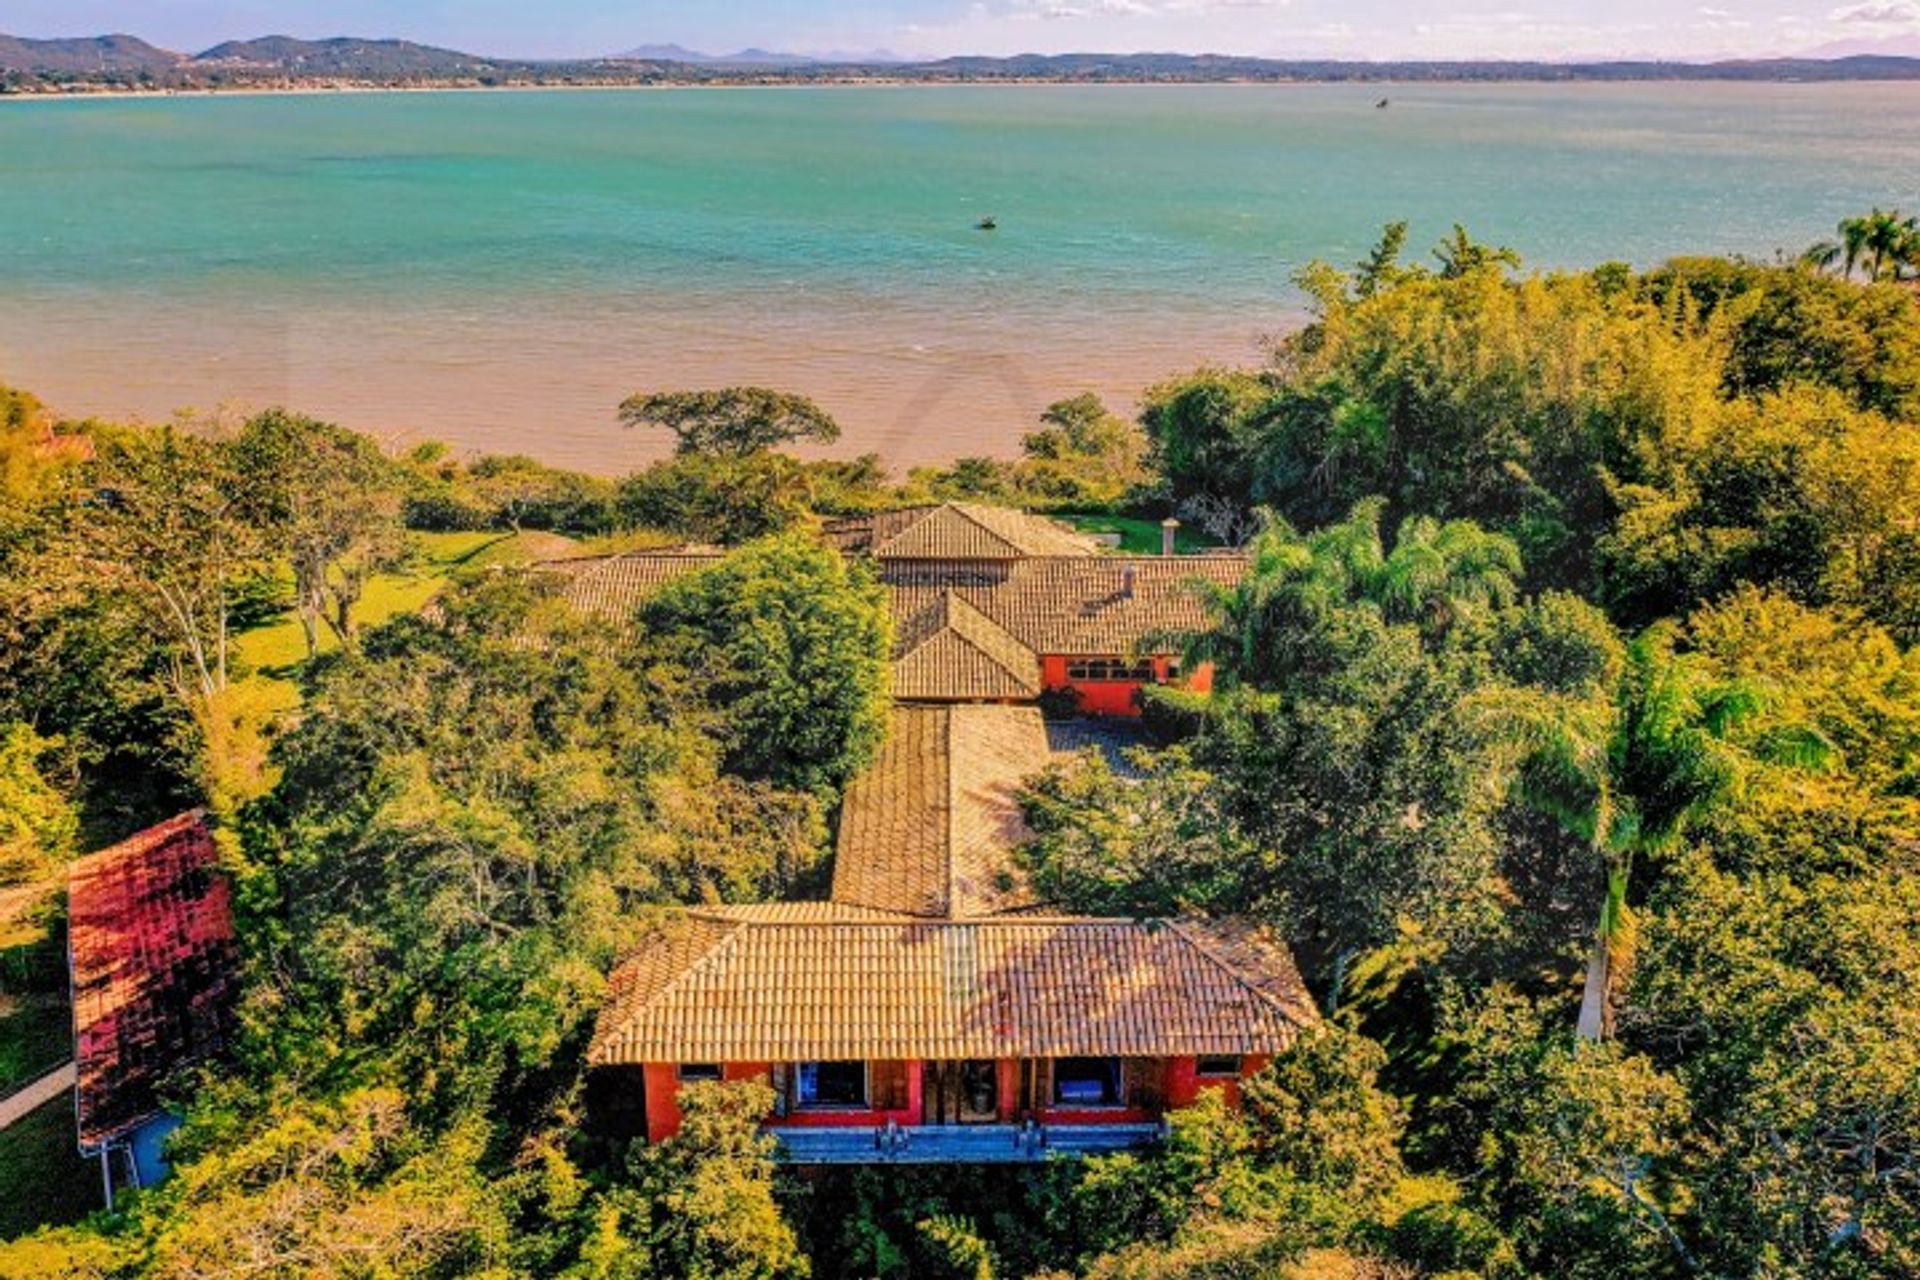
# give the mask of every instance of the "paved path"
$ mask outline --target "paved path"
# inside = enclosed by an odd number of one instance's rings
[[[76,1071],[74,1062],[68,1062],[4,1098],[0,1098],[0,1130],[4,1130],[19,1120],[74,1088],[76,1081]]]

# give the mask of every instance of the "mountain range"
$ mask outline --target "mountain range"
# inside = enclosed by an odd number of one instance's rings
[[[0,36],[0,91],[60,90],[73,87],[216,88],[293,83],[394,85],[730,82],[738,80],[812,82],[855,80],[1132,82],[1700,80],[1920,80],[1920,39],[1834,47],[1835,56],[1690,63],[1654,60],[1585,62],[1281,60],[1234,56],[1157,53],[959,57],[903,63],[884,53],[808,56],[747,49],[728,55],[708,55],[676,45],[648,45],[602,58],[561,61],[500,59],[393,39],[268,37],[223,43],[195,55],[165,50],[128,34],[47,40]]]
[[[710,54],[670,43],[643,45],[624,53],[613,55],[615,60],[632,60],[723,67],[793,67],[827,65],[889,65],[905,61],[888,50],[854,51],[830,51],[813,54],[795,54],[748,48],[729,54]]]

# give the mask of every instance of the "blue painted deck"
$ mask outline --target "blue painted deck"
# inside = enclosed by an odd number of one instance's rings
[[[1165,1134],[1160,1124],[1129,1124],[1025,1127],[1011,1125],[923,1126],[893,1128],[768,1128],[780,1142],[780,1157],[788,1163],[812,1165],[845,1164],[1035,1163],[1054,1158],[1074,1158],[1136,1149],[1159,1141]]]

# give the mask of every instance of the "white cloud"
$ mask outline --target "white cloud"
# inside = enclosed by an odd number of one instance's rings
[[[1907,0],[1884,0],[1880,2],[1859,4],[1835,10],[1830,16],[1830,20],[1842,24],[1890,27],[1920,26],[1920,5]]]

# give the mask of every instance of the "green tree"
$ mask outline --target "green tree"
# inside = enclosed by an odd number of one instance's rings
[[[884,734],[892,640],[885,599],[870,570],[802,536],[790,535],[749,545],[711,567],[679,579],[643,607],[641,617],[653,651],[693,671],[720,720],[723,751],[731,772],[804,790],[836,789],[874,756]]]
[[[66,797],[48,782],[42,771],[42,761],[58,744],[43,739],[26,724],[0,722],[0,884],[9,884],[38,878],[58,868],[75,850],[79,823]]]
[[[840,428],[824,410],[803,396],[757,387],[736,387],[713,391],[637,393],[623,402],[618,415],[623,425],[664,428],[675,436],[677,453],[741,457],[801,441],[831,443],[839,438]]]
[[[735,545],[782,533],[805,524],[815,499],[815,484],[805,464],[779,453],[763,452],[743,456],[687,454],[660,461],[619,481],[614,499],[616,519],[621,528],[657,530],[696,542]]]
[[[1294,1177],[1330,1192],[1358,1210],[1378,1207],[1406,1173],[1399,1146],[1406,1119],[1401,1105],[1380,1087],[1380,1075],[1388,1063],[1381,1046],[1345,1028],[1330,1024],[1302,1035],[1298,1043],[1245,1085],[1243,1102],[1252,1151],[1261,1159],[1286,1169]]]
[[[994,1280],[996,1273],[992,1249],[970,1221],[950,1215],[936,1215],[917,1223],[917,1230],[925,1248],[937,1258],[936,1270],[928,1273],[956,1280]]]
[[[1920,441],[1909,427],[1854,410],[1834,391],[1800,387],[1740,404],[1688,439],[1675,439],[1653,453],[1643,483],[1614,486],[1618,520],[1596,545],[1601,595],[1616,615],[1635,625],[1681,615],[1745,582],[1786,590],[1806,604],[1859,607],[1906,639],[1920,636],[1920,593],[1913,589],[1912,569],[1920,562],[1920,538],[1907,515],[1920,500]]]
[[[1022,498],[1048,503],[1106,506],[1118,503],[1147,478],[1141,462],[1146,450],[1146,438],[1137,427],[1111,413],[1097,395],[1088,393],[1050,405],[1041,416],[1043,428],[1022,438],[1023,459],[1015,468],[1014,483]]]
[[[1685,1089],[1648,1059],[1616,1044],[1586,1044],[1547,1029],[1545,1014],[1502,986],[1447,1014],[1436,1047],[1455,1064],[1454,1085],[1444,1105],[1455,1115],[1475,1118],[1451,1136],[1514,1223],[1521,1255],[1535,1273],[1572,1276],[1657,1275],[1690,1271],[1695,1260],[1681,1232],[1685,1192],[1681,1154],[1690,1110]]]
[[[1440,278],[1451,280],[1479,272],[1491,270],[1516,269],[1521,265],[1521,256],[1511,248],[1484,244],[1474,241],[1463,226],[1456,223],[1451,233],[1434,251],[1434,256],[1441,266]]]
[[[1630,960],[1634,934],[1628,895],[1634,865],[1670,854],[1690,827],[1715,807],[1736,797],[1750,773],[1750,758],[1732,742],[1732,730],[1752,710],[1757,693],[1747,685],[1718,681],[1697,658],[1678,652],[1672,629],[1660,626],[1631,643],[1619,688],[1608,702],[1594,697],[1557,700],[1541,712],[1539,704],[1524,704],[1515,738],[1526,743],[1521,793],[1594,848],[1607,865],[1605,891],[1590,952],[1578,1026],[1582,1039],[1595,1040],[1611,1031],[1617,971]]]
[[[396,566],[406,549],[402,526],[403,482],[400,470],[365,436],[278,409],[250,419],[232,443],[236,477],[251,495],[249,517],[262,527],[269,545],[292,565],[296,608],[310,659],[318,653],[320,624],[326,623],[342,646],[351,649],[358,639],[354,611],[372,574]]]
[[[316,674],[300,724],[275,747],[280,783],[245,815],[245,846],[253,872],[244,883],[242,924],[253,943],[242,1057],[254,1078],[407,1084],[416,1106],[445,1113],[471,1107],[547,1068],[599,1007],[606,969],[635,936],[647,905],[672,901],[679,885],[732,881],[732,848],[691,854],[669,838],[654,785],[703,752],[694,723],[677,723],[673,705],[620,662],[615,639],[517,579],[487,579],[443,597],[435,620],[406,619],[368,633],[359,655],[329,660]],[[702,855],[729,860],[709,870],[696,865]]]
[[[218,440],[169,427],[121,434],[102,441],[90,478],[92,493],[68,512],[60,548],[65,558],[104,589],[123,596],[152,629],[170,659],[169,689],[184,705],[199,706],[225,688],[230,677],[234,615],[246,583],[269,568],[268,550],[251,507],[254,497],[233,465],[233,452]]]
[[[776,1280],[805,1277],[812,1271],[774,1197],[774,1140],[760,1133],[759,1125],[773,1107],[773,1091],[761,1082],[694,1085],[680,1092],[683,1126],[672,1138],[636,1153],[633,1163],[634,1191],[612,1197],[622,1214],[621,1230],[642,1248],[641,1270],[629,1265],[606,1274],[675,1276],[693,1280]]]

